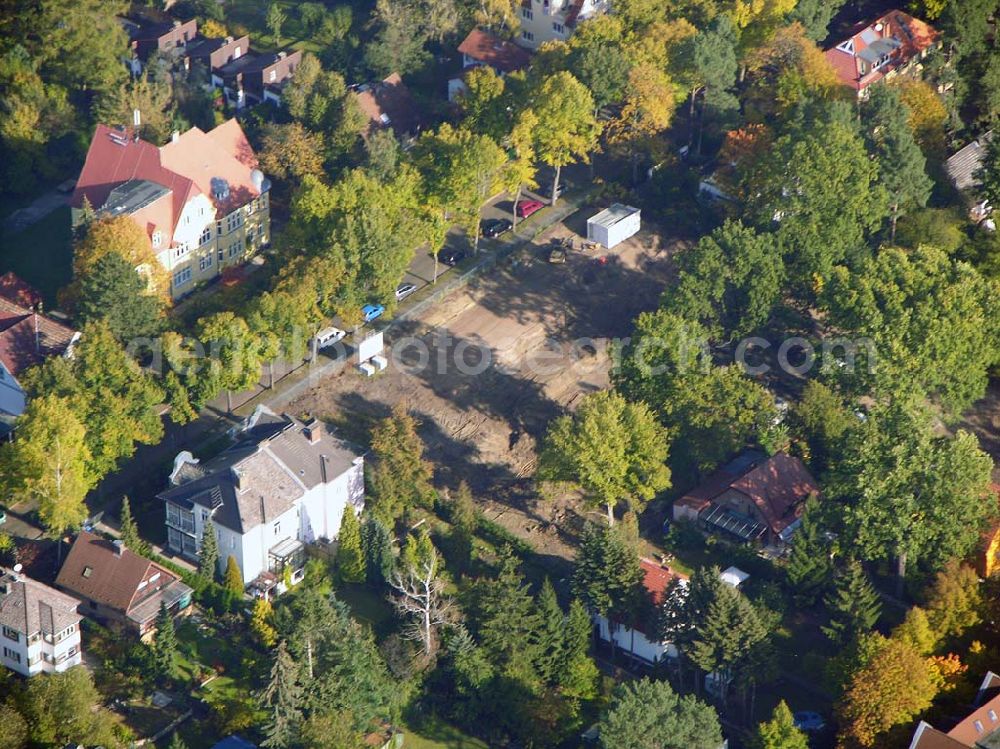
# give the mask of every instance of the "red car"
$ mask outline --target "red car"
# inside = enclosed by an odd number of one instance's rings
[[[545,206],[542,202],[534,200],[521,200],[515,206],[515,214],[520,218],[527,218]]]

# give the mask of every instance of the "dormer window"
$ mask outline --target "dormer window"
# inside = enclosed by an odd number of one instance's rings
[[[152,235],[152,246],[155,248],[159,248],[162,243],[162,232],[159,230],[155,230]]]
[[[272,69],[269,73],[269,81],[273,82],[276,81],[277,75],[277,71]]]
[[[82,576],[85,578],[90,578],[92,574],[93,570],[91,566],[85,566],[82,572]]]

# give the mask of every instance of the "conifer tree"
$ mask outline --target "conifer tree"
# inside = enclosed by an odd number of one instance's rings
[[[234,556],[228,555],[224,579],[224,587],[231,592],[235,594],[242,594],[244,591],[244,586],[242,573]]]
[[[261,707],[268,712],[269,718],[264,730],[266,738],[262,745],[271,749],[287,749],[294,744],[302,718],[303,693],[299,678],[298,668],[287,648],[285,641],[281,641],[277,647],[268,685],[260,696]]]
[[[859,635],[869,631],[873,628],[881,613],[881,604],[878,594],[873,587],[860,563],[852,559],[836,578],[834,587],[824,600],[830,616],[829,626],[822,627],[823,631],[835,644],[842,645],[846,644]]]
[[[120,515],[120,536],[126,548],[130,549],[136,553],[144,556],[148,554],[149,550],[149,546],[140,538],[138,530],[131,511],[129,497],[123,496],[122,505]]]
[[[269,648],[273,646],[277,640],[277,633],[272,623],[274,615],[273,608],[270,602],[264,598],[256,598],[254,604],[251,615],[250,628],[256,638],[264,647]]]
[[[364,554],[366,570],[366,579],[369,585],[382,586],[390,580],[394,564],[391,532],[377,518],[369,517],[361,528],[362,549]]]
[[[175,653],[177,648],[177,639],[173,619],[163,602],[161,602],[156,622],[153,651],[155,667],[158,675],[162,678],[168,678],[173,674]]]
[[[794,537],[786,571],[788,584],[797,603],[802,606],[812,606],[823,594],[832,575],[833,569],[829,554],[829,544],[823,536],[816,520],[817,506],[815,500],[811,500],[807,503],[801,526]]]
[[[793,714],[783,699],[775,708],[771,720],[758,725],[754,742],[752,744],[753,749],[810,749],[807,735],[795,726]]]
[[[198,566],[199,574],[208,582],[217,581],[218,575],[219,547],[214,524],[210,521],[206,526],[203,533]]]
[[[572,599],[565,623],[563,649],[563,662],[559,678],[559,685],[565,695],[576,699],[587,700],[596,696],[599,672],[595,663],[588,653],[593,634],[593,625],[590,617],[580,599]]]
[[[371,494],[370,511],[388,526],[407,509],[416,505],[427,506],[433,501],[434,491],[431,485],[431,467],[423,458],[423,443],[417,432],[418,423],[403,406],[397,406],[390,415],[372,430],[371,443],[375,456],[367,477]]]
[[[188,749],[186,744],[181,737],[179,733],[175,731],[172,735],[170,742],[167,746],[167,749]]]
[[[536,683],[538,675],[536,667],[538,635],[540,619],[535,603],[513,556],[508,552],[501,563],[501,570],[497,578],[483,582],[477,615],[478,633],[483,650],[500,673],[508,678],[526,683]]]
[[[473,551],[474,536],[478,527],[479,515],[470,490],[467,484],[463,481],[451,499],[449,505],[449,516],[452,526],[449,539],[453,556],[460,566],[464,568],[471,562]]]
[[[565,618],[550,580],[546,577],[537,598],[537,609],[539,617],[539,626],[537,632],[537,644],[538,650],[536,665],[540,676],[546,681],[551,683],[558,680],[564,664],[564,632]]]
[[[638,558],[622,539],[616,528],[599,528],[595,525],[590,525],[584,531],[572,582],[574,593],[592,612],[612,616],[618,619],[630,619],[635,612],[642,595],[641,582],[643,577]]]
[[[338,538],[338,546],[336,558],[337,568],[341,581],[351,583],[360,583],[366,580],[366,565],[362,547],[360,523],[352,505],[348,504],[344,510]]]

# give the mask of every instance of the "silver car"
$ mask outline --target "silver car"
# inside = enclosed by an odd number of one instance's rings
[[[415,284],[409,283],[404,283],[399,285],[395,291],[395,296],[397,300],[401,300],[413,293],[417,288]]]

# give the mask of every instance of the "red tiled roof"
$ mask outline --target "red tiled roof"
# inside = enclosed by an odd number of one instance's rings
[[[729,472],[725,467],[712,474],[702,484],[675,501],[675,505],[691,507],[697,512],[709,506],[713,500],[729,490],[734,490],[748,497],[758,509],[771,531],[776,534],[780,533],[801,516],[805,500],[819,493],[819,487],[800,459],[782,453],[777,454],[758,464],[749,464],[739,472]]]
[[[781,453],[777,453],[732,484],[732,488],[750,497],[758,508],[773,532],[780,533],[801,515],[804,501],[811,496],[819,493],[819,487],[800,459]]]
[[[161,230],[169,243],[185,205],[193,197],[203,193],[216,205],[221,216],[260,194],[253,184],[251,173],[257,166],[257,160],[237,120],[231,119],[206,133],[195,126],[161,148],[140,139],[129,138],[126,133],[100,124],[96,128],[86,159],[71,200],[71,205],[81,208],[85,196],[95,210],[103,206],[112,190],[130,180],[147,180],[169,189],[171,193],[132,215],[149,234],[152,224]],[[230,197],[221,204],[214,198],[211,181],[214,176],[229,182]]]
[[[359,107],[369,120],[369,124],[365,133],[366,137],[372,130],[386,126],[386,120],[398,137],[402,137],[415,134],[419,127],[420,121],[419,110],[410,92],[398,74],[394,73],[381,81],[358,93],[356,97]]]
[[[58,587],[126,614],[136,602],[142,581],[147,581],[158,572],[164,581],[174,581],[178,577],[159,565],[123,547],[120,556],[114,543],[89,532],[81,531],[70,550],[56,580]]]
[[[258,164],[255,154],[237,120],[233,118],[206,133],[195,126],[174,140],[159,149],[161,162],[166,168],[191,180],[202,194],[207,195],[220,210],[220,216],[260,194],[254,186],[251,174]],[[211,178],[223,178],[229,183],[230,197],[222,204],[213,197]]]
[[[888,72],[902,66],[938,41],[941,34],[928,24],[900,10],[892,10],[870,23],[859,24],[848,38],[823,53],[843,83],[856,90],[860,90],[883,78]],[[874,42],[890,36],[899,43],[899,47],[891,53],[890,62],[861,76],[858,56]],[[848,41],[853,44],[853,53],[837,48]]]
[[[687,579],[686,576],[658,563],[652,559],[640,558],[640,566],[644,574],[643,584],[656,605],[662,603],[663,595],[669,584],[674,578]]]
[[[41,363],[46,357],[64,354],[77,337],[77,332],[54,320],[0,296],[0,360],[9,372],[16,377],[21,372],[31,366]]]
[[[530,54],[525,50],[509,41],[502,40],[487,32],[474,28],[459,46],[458,51],[479,62],[488,65],[501,72],[508,73],[527,67],[530,61]]]
[[[0,276],[0,297],[24,307],[33,309],[42,303],[42,295],[33,287],[11,271]]]

